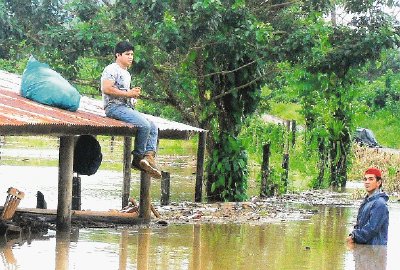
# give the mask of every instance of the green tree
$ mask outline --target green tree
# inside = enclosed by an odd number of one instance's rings
[[[359,3],[355,1],[345,1],[344,6],[345,10],[352,13],[354,17],[346,24],[327,26],[329,31],[318,31],[318,33],[328,33],[321,36],[323,41],[320,48],[314,48],[312,55],[313,62],[305,64],[308,74],[303,79],[309,82],[307,86],[313,86],[304,88],[303,97],[304,111],[308,129],[316,131],[310,133],[316,136],[321,159],[320,163],[329,168],[329,185],[335,187],[342,187],[346,185],[351,145],[351,132],[353,128],[353,118],[355,111],[356,94],[353,89],[359,82],[361,68],[366,62],[377,60],[383,50],[398,46],[399,38],[397,33],[393,26],[393,21],[379,8],[378,1],[371,1],[367,3]],[[316,183],[321,183],[324,172],[320,174],[320,178]]]
[[[329,183],[334,186],[345,185],[349,151],[354,97],[352,87],[357,82],[358,70],[369,59],[376,59],[382,49],[394,47],[399,41],[391,18],[385,15],[379,7],[390,1],[337,0],[344,10],[355,14],[349,25],[332,22],[325,20],[327,14],[334,14],[335,1],[283,1],[205,0],[179,1],[157,0],[75,1],[44,1],[0,0],[0,13],[1,57],[11,59],[16,56],[21,48],[28,52],[36,54],[71,80],[82,83],[85,75],[93,73],[85,84],[96,85],[100,76],[101,67],[112,61],[113,48],[116,42],[122,39],[129,39],[135,46],[134,84],[143,85],[144,103],[138,105],[145,107],[147,111],[160,115],[167,113],[182,121],[210,130],[208,138],[207,194],[209,200],[226,200],[239,201],[246,198],[247,180],[247,154],[238,136],[245,119],[253,114],[260,100],[261,86],[267,83],[272,87],[279,85],[275,79],[279,73],[283,63],[292,65],[300,70],[302,83],[301,99],[309,133],[321,152],[321,170],[329,165]]]
[[[222,5],[221,1],[196,1],[191,5],[182,4],[154,7],[146,1],[142,1],[143,14],[147,15],[143,20],[150,20],[147,25],[152,25],[152,40],[157,42],[153,50],[159,51],[159,57],[152,56],[154,66],[150,66],[148,86],[161,82],[164,91],[157,97],[164,102],[175,107],[181,114],[185,120],[211,131],[208,138],[209,162],[207,169],[207,194],[209,200],[219,200],[240,201],[246,198],[247,180],[247,154],[237,137],[241,129],[242,121],[254,111],[259,100],[260,86],[265,77],[265,55],[271,28],[255,18],[241,1],[225,1]],[[159,79],[151,84],[152,77]]]

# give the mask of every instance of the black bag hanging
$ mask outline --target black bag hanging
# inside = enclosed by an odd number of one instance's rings
[[[79,174],[84,175],[91,175],[96,173],[98,169],[101,164],[102,160],[101,146],[94,136],[90,135],[80,135],[75,145],[74,152],[73,171]]]

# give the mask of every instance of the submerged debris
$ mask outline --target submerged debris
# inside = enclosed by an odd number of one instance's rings
[[[318,212],[317,206],[325,205],[330,206],[342,206],[351,205],[354,203],[349,194],[317,190],[313,190],[297,194],[289,194],[268,198],[253,197],[249,202],[237,202],[211,203],[213,204],[188,202],[172,203],[167,206],[158,206],[157,209],[161,216],[161,219],[175,224],[194,223],[200,222],[205,223],[249,223],[254,224],[280,222],[295,220],[309,219],[313,215]]]

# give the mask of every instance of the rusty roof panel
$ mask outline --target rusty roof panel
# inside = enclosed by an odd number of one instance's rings
[[[6,90],[0,89],[0,134],[4,135],[29,134],[43,134],[66,135],[91,134],[99,134],[132,135],[135,131],[135,127],[126,123],[109,118],[79,111],[75,112],[68,111],[40,104],[20,96],[13,92]]]
[[[102,101],[82,96],[79,108],[77,112],[72,112],[49,106],[38,103],[25,98],[19,95],[19,90],[22,78],[18,75],[6,72],[0,70],[0,135],[77,135],[82,134],[105,135],[117,135],[130,136],[135,133],[136,128],[129,124],[106,117],[102,108]],[[154,121],[159,128],[160,132],[160,138],[181,139],[187,138],[197,132],[205,132],[205,130],[194,127],[184,124],[149,115],[145,116]]]

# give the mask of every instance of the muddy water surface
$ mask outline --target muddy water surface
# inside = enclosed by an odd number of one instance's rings
[[[246,269],[345,269],[399,269],[400,259],[398,252],[400,248],[400,205],[394,201],[390,206],[389,242],[387,248],[376,248],[361,246],[350,249],[344,241],[354,223],[357,209],[353,207],[311,207],[318,211],[310,220],[290,221],[254,225],[242,224],[193,224],[161,226],[146,228],[131,227],[127,228],[87,229],[74,230],[69,234],[60,234],[50,230],[47,234],[38,238],[16,239],[10,241],[0,240],[0,269],[42,270],[53,269],[59,270],[86,269],[169,269]],[[13,186],[25,192],[27,196],[21,201],[20,207],[36,207],[36,193],[39,189],[44,195],[49,209],[57,207],[57,186],[58,172],[56,167],[12,166],[0,164],[0,195],[0,203],[5,198],[8,187]],[[82,209],[102,210],[121,209],[122,172],[100,170],[94,176],[82,176]],[[171,165],[171,201],[193,201],[195,176],[192,169],[182,169]],[[133,171],[132,180],[132,196],[139,198],[139,174]],[[159,202],[160,187],[158,182],[154,181],[151,186],[153,202]]]
[[[0,252],[1,256],[0,269],[121,269],[247,269],[397,269],[400,262],[398,254],[400,238],[396,230],[399,226],[400,208],[392,205],[390,211],[391,222],[387,249],[357,246],[352,250],[347,247],[344,241],[354,217],[355,208],[340,208],[318,207],[318,213],[309,220],[283,223],[257,225],[207,224],[173,225],[162,227],[142,228],[86,229],[76,230],[64,236],[51,231],[44,237],[30,241],[14,241],[1,243]]]

